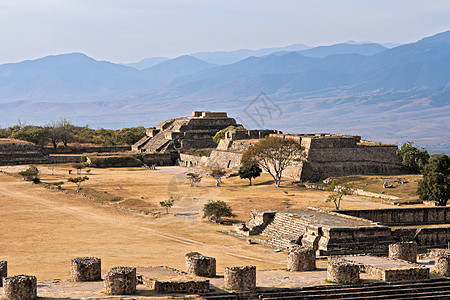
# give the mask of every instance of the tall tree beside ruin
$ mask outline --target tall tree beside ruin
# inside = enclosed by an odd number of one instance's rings
[[[296,160],[300,160],[303,153],[303,149],[299,142],[292,139],[285,139],[277,137],[267,137],[249,148],[244,154],[242,159],[242,163],[245,164],[252,161],[256,161],[262,169],[271,175],[277,187],[280,186],[283,171],[288,167]]]
[[[402,158],[402,164],[412,172],[416,173],[420,173],[428,162],[430,156],[427,151],[427,150],[423,148],[419,148],[415,147],[413,142],[405,142],[401,148],[397,150],[397,154]]]
[[[436,203],[436,205],[442,206],[446,206],[450,196],[450,159],[448,155],[442,154],[433,154],[430,159],[428,164],[424,168],[422,172],[423,176],[423,180],[419,181],[418,189],[419,199],[427,201],[432,201]]]
[[[252,183],[252,179],[260,176],[262,170],[259,166],[258,162],[254,161],[250,161],[252,162],[247,162],[244,164],[242,164],[238,172],[239,175],[241,179],[249,179],[249,184],[251,187]]]

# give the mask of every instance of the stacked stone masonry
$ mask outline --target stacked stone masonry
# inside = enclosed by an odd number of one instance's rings
[[[119,266],[112,268],[105,273],[104,288],[105,293],[109,295],[128,295],[136,293],[136,268]]]
[[[328,260],[327,269],[327,280],[335,283],[342,284],[357,284],[360,280],[360,271],[359,266],[354,264],[337,259],[332,258]]]
[[[287,263],[287,269],[290,271],[310,271],[316,269],[316,257],[314,248],[304,247],[292,247],[288,254]]]
[[[403,242],[391,244],[389,246],[389,257],[403,260],[415,263],[417,260],[417,243],[413,241],[411,242]]]
[[[224,274],[224,285],[225,289],[235,291],[251,291],[256,289],[256,266],[245,266],[243,267],[226,267]]]
[[[187,293],[191,294],[206,293],[210,291],[210,285],[209,280],[201,281],[162,281],[156,280],[147,286],[155,290],[155,292],[160,294],[171,293]]]
[[[71,280],[79,282],[92,281],[96,281],[101,280],[101,259],[94,257],[77,257],[72,260],[71,271]]]
[[[7,277],[7,261],[0,261],[0,287],[4,286],[3,285],[3,278]]]
[[[435,270],[437,274],[448,277],[450,276],[450,255],[448,254],[439,254],[435,259]]]
[[[197,252],[187,253],[185,257],[187,273],[193,274],[199,276],[212,278],[216,276],[216,258],[204,256]]]
[[[37,299],[37,279],[35,276],[23,275],[18,275],[11,277],[7,277],[3,279],[3,298],[6,300],[28,300]]]

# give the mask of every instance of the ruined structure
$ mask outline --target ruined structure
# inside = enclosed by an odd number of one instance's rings
[[[332,258],[328,260],[327,269],[327,280],[334,283],[343,284],[356,284],[360,282],[359,266],[343,260]]]
[[[415,263],[417,260],[417,243],[413,241],[409,241],[411,242],[402,242],[391,244],[389,246],[389,257],[403,260]]]
[[[250,291],[256,289],[256,266],[244,266],[242,267],[226,267],[224,274],[224,285],[225,289],[236,291]]]
[[[33,144],[25,141],[13,139],[0,139],[0,165],[7,165],[30,164],[35,164],[50,163],[49,157],[43,154],[39,148]]]
[[[231,125],[239,126],[233,118],[229,118],[226,112],[198,111],[194,111],[191,116],[187,117],[173,118],[160,123],[153,129],[148,129],[145,137],[132,146],[132,150],[141,153],[154,153],[159,152],[163,153],[172,152],[183,152],[191,149],[208,148],[214,148],[218,145],[211,139],[217,132]]]
[[[287,264],[287,269],[290,271],[308,271],[316,269],[316,257],[314,248],[308,247],[292,247],[288,253]]]
[[[297,140],[304,147],[304,160],[294,163],[284,171],[284,176],[302,181],[318,181],[330,177],[362,174],[366,175],[377,174],[400,174],[403,170],[400,158],[396,154],[397,146],[373,143],[362,141],[360,136],[333,134],[283,134],[274,130],[248,130],[243,131],[229,131],[210,156],[203,164],[207,166],[216,166],[235,169],[239,168],[243,152],[260,139],[269,136]],[[195,157],[180,156],[181,165],[187,165]]]
[[[72,260],[71,271],[71,280],[74,281],[84,282],[87,281],[94,281],[101,280],[101,259],[94,257],[77,257]]]
[[[433,247],[446,247],[450,237],[450,226],[432,226],[436,224],[448,224],[447,214],[450,210],[450,207],[419,207],[415,208],[405,208],[370,210],[340,210],[331,212],[313,208],[306,210],[253,210],[250,221],[235,227],[235,234],[245,238],[252,236],[251,241],[257,243],[278,249],[286,250],[293,246],[298,245],[315,248],[317,255],[355,254],[359,253],[388,254],[389,244],[405,242],[401,245],[407,245],[399,253],[407,253],[407,258],[412,261],[417,253],[417,248],[422,249]],[[417,225],[416,229],[413,225]]]
[[[450,276],[450,255],[446,254],[440,254],[442,255],[438,255],[435,260],[435,270],[437,274],[448,277]]]
[[[6,300],[28,300],[37,299],[37,279],[35,276],[25,275],[15,275],[17,276],[7,277],[3,279],[4,286],[3,289],[3,298]]]
[[[7,261],[0,261],[0,287],[4,286],[3,285],[3,278],[7,277]]]
[[[186,265],[187,272],[198,276],[207,277],[216,277],[216,258],[204,256],[196,252],[192,252],[185,255]]]
[[[137,285],[136,276],[136,268],[132,267],[125,267],[121,266],[112,268],[105,273],[104,288],[105,293],[109,295],[127,295],[134,294],[136,290],[136,283]]]

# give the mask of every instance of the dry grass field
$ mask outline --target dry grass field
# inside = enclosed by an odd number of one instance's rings
[[[23,273],[37,275],[39,280],[70,277],[70,259],[77,256],[97,256],[102,258],[104,272],[110,267],[119,265],[146,266],[166,265],[184,270],[184,254],[191,251],[197,251],[217,258],[219,274],[224,266],[255,265],[261,270],[285,268],[285,253],[277,253],[270,249],[257,245],[248,245],[245,241],[217,232],[228,227],[209,223],[202,219],[201,209],[208,200],[224,200],[232,207],[239,220],[246,221],[252,208],[303,208],[310,206],[333,209],[333,204],[325,202],[328,192],[311,190],[283,181],[281,188],[276,188],[266,173],[254,180],[255,186],[248,186],[248,181],[233,177],[225,179],[221,187],[216,187],[214,179],[205,177],[197,187],[191,187],[185,178],[186,168],[178,167],[159,167],[157,171],[140,168],[91,169],[89,175],[84,169],[81,175],[90,179],[82,184],[83,189],[78,196],[75,192],[75,185],[65,182],[61,191],[30,183],[4,174],[0,174],[0,259],[8,261],[9,274]],[[42,182],[52,183],[65,180],[70,176],[81,176],[76,174],[68,175],[69,165],[39,166],[42,172]],[[393,207],[374,198],[347,196],[343,201],[342,209]],[[168,216],[158,203],[170,197],[175,198],[175,203]],[[15,173],[26,168],[26,166],[0,167],[4,171]],[[93,201],[82,196],[83,192],[105,203]],[[137,213],[123,208],[129,208],[147,213]]]

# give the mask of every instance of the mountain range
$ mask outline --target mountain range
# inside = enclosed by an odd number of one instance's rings
[[[347,43],[311,48],[300,44],[282,48],[195,53],[172,59],[159,57],[147,59],[147,68],[141,69],[142,65],[122,65],[104,61],[98,61],[79,53],[50,56],[35,60],[0,65],[0,126],[12,125],[19,119],[41,124],[65,116],[77,124],[113,128],[138,125],[151,126],[167,118],[186,115],[195,110],[216,110],[225,111],[249,128],[276,128],[288,132],[329,132],[357,134],[367,139],[398,144],[410,140],[435,152],[450,152],[449,133],[450,117],[450,30],[418,41],[389,49],[381,45],[372,43]]]

